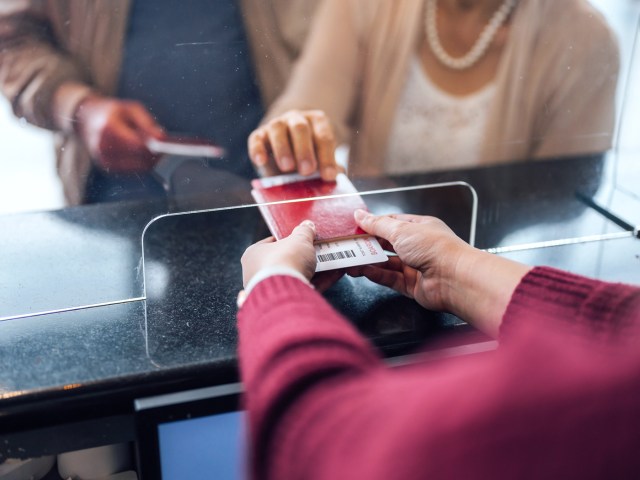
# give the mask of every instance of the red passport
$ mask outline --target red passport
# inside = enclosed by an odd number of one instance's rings
[[[252,195],[258,204],[312,198],[314,200],[284,203],[273,205],[258,205],[261,213],[274,237],[279,240],[288,236],[296,226],[306,219],[313,221],[316,227],[316,243],[326,241],[368,235],[355,222],[353,215],[356,209],[367,209],[366,205],[349,179],[343,174],[339,174],[335,182],[326,182],[318,176],[305,177],[295,174],[252,180]],[[315,197],[333,196],[332,198],[320,199]]]

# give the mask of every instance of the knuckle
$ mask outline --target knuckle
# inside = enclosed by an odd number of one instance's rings
[[[300,136],[308,134],[309,131],[309,127],[307,123],[300,119],[296,119],[290,122],[289,127],[291,131],[294,135],[298,135]]]
[[[261,146],[262,143],[264,138],[263,132],[260,130],[256,130],[252,132],[248,138],[248,142],[249,146],[257,147]]]
[[[316,133],[315,135],[316,139],[320,142],[328,145],[332,145],[334,142],[334,138],[332,132],[331,132],[326,128],[321,128],[323,127],[316,129]]]
[[[283,118],[279,117],[272,120],[268,123],[268,126],[269,130],[273,131],[277,131],[282,130],[286,128],[286,122]]]

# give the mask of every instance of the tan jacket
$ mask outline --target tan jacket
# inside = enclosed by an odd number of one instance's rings
[[[619,63],[617,42],[601,15],[584,0],[520,0],[515,12],[509,38],[496,76],[497,94],[491,109],[482,152],[482,163],[489,164],[517,160],[606,151],[611,146],[615,120],[615,96]],[[350,143],[350,174],[375,175],[382,173],[387,142],[397,103],[406,79],[409,62],[423,34],[424,20],[424,0],[326,0],[317,12],[308,41],[285,93],[272,107],[267,116],[272,117],[290,109],[322,109],[334,122],[339,140]],[[446,165],[425,165],[425,169],[446,168]]]
[[[68,203],[77,204],[82,201],[91,159],[75,135],[73,129],[73,116],[79,102],[93,89],[108,96],[116,92],[131,0],[0,0],[0,88],[11,103],[15,114],[36,125],[56,132],[57,165]],[[289,76],[292,64],[301,49],[315,6],[321,0],[240,0],[247,33],[264,102],[267,106],[283,89]]]

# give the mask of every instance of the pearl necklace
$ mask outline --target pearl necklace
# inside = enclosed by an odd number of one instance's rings
[[[437,0],[427,0],[425,20],[425,31],[428,43],[436,58],[444,65],[449,68],[456,70],[461,70],[468,69],[476,63],[483,57],[494,38],[498,30],[504,23],[516,4],[516,0],[505,0],[485,27],[476,42],[469,51],[464,56],[455,58],[449,55],[443,48],[438,36],[437,24],[436,20]]]

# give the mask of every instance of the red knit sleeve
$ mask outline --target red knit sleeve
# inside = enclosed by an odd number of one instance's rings
[[[513,333],[524,327],[523,322],[539,330],[551,329],[555,330],[562,329],[568,335],[593,340],[639,339],[640,335],[640,288],[629,285],[599,281],[548,267],[536,267],[525,276],[515,291],[504,315],[500,333],[501,340],[508,340]]]
[[[365,340],[309,287],[291,277],[272,277],[256,285],[239,313],[240,364],[246,389],[245,405],[249,418],[252,475],[257,479],[303,479],[307,480],[366,479],[370,480],[435,478],[632,478],[630,472],[640,471],[640,456],[636,455],[640,439],[640,352],[634,344],[615,349],[594,347],[571,341],[561,330],[535,328],[533,321],[538,318],[552,325],[551,312],[545,317],[509,319],[508,328],[522,327],[508,348],[471,356],[417,364],[391,370],[383,367]],[[537,271],[521,286],[508,315],[514,315],[522,291],[529,292],[527,283],[538,277],[555,274],[545,269]],[[577,294],[588,299],[604,286],[588,283]],[[576,312],[558,299],[562,313]],[[626,296],[615,303],[625,305],[630,301]],[[594,320],[580,320],[589,326]]]
[[[265,470],[266,458],[273,453],[266,448],[272,443],[275,426],[286,429],[287,420],[280,417],[284,409],[306,391],[313,391],[316,385],[324,385],[327,378],[344,378],[362,371],[381,368],[383,364],[372,348],[350,324],[346,321],[312,288],[297,279],[287,276],[273,276],[259,283],[252,291],[238,314],[238,326],[240,334],[239,353],[241,372],[246,391],[245,405],[249,413],[250,435],[254,446],[252,464],[257,478],[263,478],[256,473]]]

